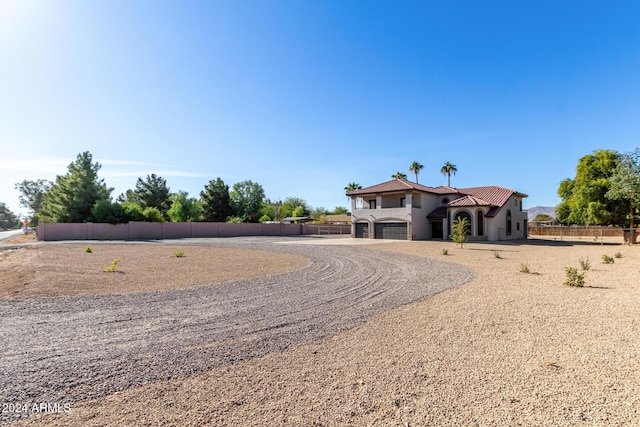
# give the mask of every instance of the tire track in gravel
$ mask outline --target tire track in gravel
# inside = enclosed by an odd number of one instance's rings
[[[373,316],[470,281],[473,274],[465,267],[441,261],[355,247],[275,244],[266,239],[242,238],[238,239],[191,239],[187,244],[258,249],[297,254],[309,258],[309,264],[303,269],[273,276],[184,289],[122,295],[107,295],[9,300],[0,300],[0,335],[3,339],[0,354],[0,403],[71,402],[99,397],[138,385],[196,374],[217,367],[288,348],[293,345],[329,336],[358,324]],[[21,415],[2,413],[0,422],[15,419]],[[280,243],[288,239],[271,239]]]

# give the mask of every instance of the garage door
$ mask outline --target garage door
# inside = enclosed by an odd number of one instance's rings
[[[368,224],[366,223],[356,223],[356,233],[355,237],[358,238],[368,238]]]
[[[375,225],[375,237],[378,239],[386,239],[407,240],[407,223],[380,223]]]

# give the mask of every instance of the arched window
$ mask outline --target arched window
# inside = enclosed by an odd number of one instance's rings
[[[469,225],[467,232],[467,235],[471,235],[472,220],[471,216],[468,212],[464,211],[459,211],[461,212],[457,212],[455,216],[455,220],[459,220],[463,218],[466,218],[467,222]]]
[[[507,210],[506,217],[506,233],[507,235],[511,235],[512,231],[512,218],[511,211],[509,210]]]
[[[479,236],[483,236],[484,234],[484,215],[482,210],[477,211],[477,235]]]

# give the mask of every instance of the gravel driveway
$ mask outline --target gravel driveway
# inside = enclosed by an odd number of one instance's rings
[[[296,239],[190,239],[187,244],[258,249],[302,255],[310,260],[304,269],[273,276],[184,289],[120,295],[0,300],[0,335],[3,339],[0,354],[0,403],[74,402],[102,396],[137,385],[191,375],[245,359],[283,350],[292,345],[329,336],[356,325],[373,316],[467,282],[473,277],[471,271],[461,266],[415,256],[369,250],[359,247],[285,244]],[[21,414],[3,413],[0,423],[17,419]]]

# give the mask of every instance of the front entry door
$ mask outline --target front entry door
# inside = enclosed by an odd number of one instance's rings
[[[442,220],[438,220],[436,221],[432,221],[432,237],[442,239],[443,237],[443,224]]]

